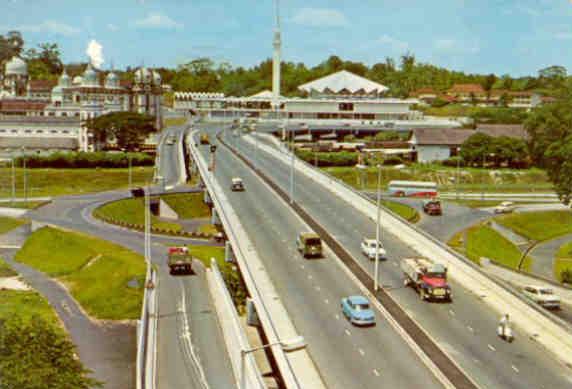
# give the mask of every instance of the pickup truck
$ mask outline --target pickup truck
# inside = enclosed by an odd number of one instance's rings
[[[210,144],[209,135],[204,133],[200,135],[200,143],[201,145]]]
[[[188,248],[184,246],[177,246],[173,247],[168,247],[168,261],[169,271],[171,275],[182,273],[183,274],[193,274],[192,263],[193,259],[189,252]]]
[[[422,300],[437,300],[452,301],[452,296],[451,291],[447,281],[447,268],[443,264],[435,263],[429,259],[425,258],[404,258],[401,262],[401,268],[404,274],[404,286],[411,286],[418,291]]]

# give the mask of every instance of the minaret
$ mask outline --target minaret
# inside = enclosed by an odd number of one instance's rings
[[[273,79],[272,83],[273,101],[273,105],[277,110],[279,106],[280,88],[281,54],[281,34],[280,29],[279,6],[279,0],[275,0],[275,23],[273,43]]]

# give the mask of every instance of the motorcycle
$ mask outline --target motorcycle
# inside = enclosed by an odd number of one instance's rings
[[[500,338],[510,343],[514,340],[514,337],[513,332],[511,327],[507,325],[499,325],[497,329],[497,333]]]

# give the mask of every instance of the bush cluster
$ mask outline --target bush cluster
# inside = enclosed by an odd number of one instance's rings
[[[566,269],[561,272],[561,280],[563,283],[572,284],[572,269]]]
[[[32,168],[127,168],[129,165],[129,157],[131,157],[132,166],[152,166],[154,163],[154,157],[148,154],[142,153],[121,153],[99,152],[74,152],[64,153],[61,152],[43,156],[37,155],[32,155],[26,156],[26,166]],[[23,157],[18,157],[15,162],[17,166],[23,167]]]
[[[463,167],[465,166],[465,162],[462,157],[458,156],[454,156],[449,158],[442,161],[441,162],[442,165],[452,167],[456,167],[458,166]]]
[[[323,167],[348,166],[355,166],[358,162],[358,153],[354,152],[337,152],[333,153],[319,152],[315,153],[310,151],[302,150],[297,150],[296,153],[298,157],[311,164],[314,164],[317,158],[318,166]]]

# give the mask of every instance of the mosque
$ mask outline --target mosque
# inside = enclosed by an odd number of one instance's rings
[[[161,129],[162,119],[162,97],[164,85],[158,72],[144,67],[135,70],[133,82],[122,82],[114,71],[103,72],[97,70],[89,63],[83,73],[71,78],[64,69],[57,82],[30,79],[26,62],[21,57],[13,57],[5,65],[3,74],[0,74],[0,152],[6,153],[23,147],[29,150],[48,151],[73,149],[86,151],[90,149],[90,137],[84,125],[85,121],[111,112],[130,111],[155,116],[157,129]]]

